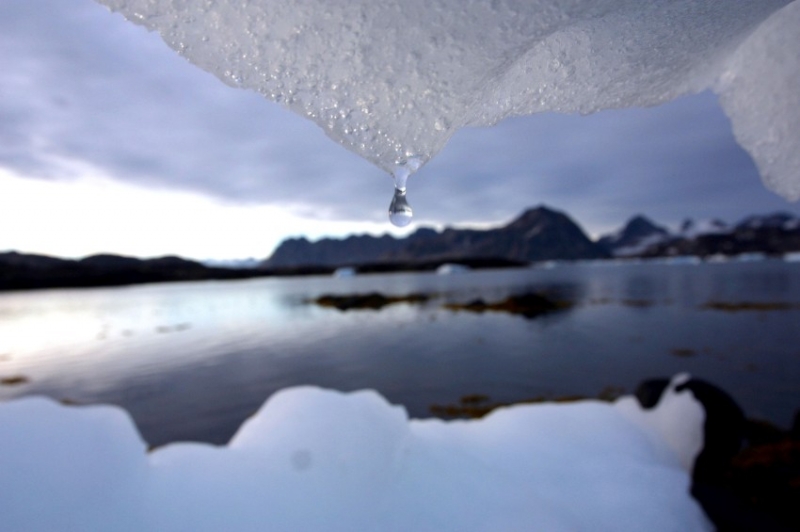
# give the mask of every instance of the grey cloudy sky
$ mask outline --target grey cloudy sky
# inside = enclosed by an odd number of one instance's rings
[[[0,202],[32,202],[27,209],[17,208],[14,220],[1,217],[0,250],[13,248],[45,253],[77,255],[105,251],[147,255],[171,251],[193,257],[266,256],[281,238],[302,234],[312,237],[391,230],[385,216],[393,184],[385,173],[328,139],[317,126],[254,93],[229,87],[176,55],[154,35],[89,0],[3,0],[0,4],[0,171]],[[750,157],[735,143],[728,121],[709,92],[654,108],[608,111],[585,117],[548,114],[510,119],[494,127],[459,131],[436,158],[409,180],[409,194],[417,225],[458,225],[500,223],[509,220],[525,208],[543,203],[569,213],[592,235],[615,229],[633,215],[642,212],[661,224],[676,225],[681,219],[718,217],[731,223],[749,214],[783,210],[800,214],[800,208],[765,190]],[[170,233],[171,221],[158,223],[165,228],[158,245],[149,250],[145,239],[127,245],[125,235],[142,232],[129,225],[114,232],[114,213],[95,214],[93,223],[66,235],[52,229],[53,245],[49,247],[44,228],[26,242],[24,229],[56,217],[63,220],[104,203],[98,187],[94,207],[74,205],[62,212],[42,211],[20,182],[58,188],[57,195],[80,183],[91,173],[117,183],[168,195],[183,192],[210,198],[216,210],[204,210],[175,199],[169,214],[147,204],[152,195],[128,196],[143,218],[186,221],[185,232]],[[202,229],[209,217],[228,216],[232,224],[226,231],[236,231],[237,212],[256,213],[258,208],[273,208],[261,228],[257,216],[247,219],[257,227],[242,227],[239,247],[223,246],[231,234]],[[192,225],[208,234],[187,246],[186,232]],[[113,240],[90,237],[95,225],[114,233]],[[68,238],[83,242],[71,248],[63,244]]]

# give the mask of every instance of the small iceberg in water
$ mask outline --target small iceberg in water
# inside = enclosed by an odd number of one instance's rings
[[[341,267],[336,269],[333,273],[333,277],[337,278],[354,277],[357,273],[356,269],[352,267]]]
[[[443,263],[436,269],[436,273],[440,275],[447,275],[460,273],[464,273],[470,271],[469,267],[461,264],[455,263]]]

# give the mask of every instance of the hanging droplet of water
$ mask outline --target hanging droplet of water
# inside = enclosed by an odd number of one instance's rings
[[[389,218],[391,223],[398,227],[404,227],[410,223],[413,215],[413,211],[406,198],[406,189],[408,177],[421,166],[421,162],[419,158],[411,157],[396,166],[393,172],[394,184],[394,195],[389,208]]]
[[[389,218],[391,223],[398,227],[403,227],[407,225],[412,221],[413,211],[406,198],[406,188],[402,189],[395,187],[394,195],[389,208]]]

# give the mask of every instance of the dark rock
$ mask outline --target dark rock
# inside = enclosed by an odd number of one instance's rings
[[[723,478],[733,458],[741,449],[744,437],[745,425],[745,418],[742,410],[731,396],[719,388],[703,380],[694,378],[676,387],[677,393],[688,389],[703,406],[706,414],[704,425],[704,445],[694,464],[693,477],[694,482],[717,483]]]
[[[567,303],[559,302],[553,300],[541,294],[533,293],[524,293],[526,294],[513,295],[503,300],[495,302],[488,303],[481,299],[477,299],[464,303],[450,303],[444,306],[451,310],[462,310],[479,313],[488,311],[505,312],[520,315],[530,319],[552,312],[565,309],[569,306]]]
[[[7,377],[0,379],[0,385],[13,386],[25,384],[29,382],[29,380],[27,377],[19,375],[20,376],[15,376]]]
[[[670,380],[665,378],[660,378],[656,379],[651,379],[641,382],[634,392],[635,397],[643,408],[648,409],[652,409],[657,405],[670,382]]]
[[[379,310],[388,305],[404,302],[409,303],[422,303],[428,300],[429,296],[422,294],[411,294],[404,296],[386,296],[376,292],[364,294],[332,295],[323,295],[312,301],[316,304],[325,307],[332,307],[342,311],[357,309]]]
[[[719,531],[757,531],[776,532],[800,529],[800,515],[796,512],[800,499],[800,442],[785,432],[764,423],[747,421],[741,409],[729,394],[704,380],[693,378],[675,388],[678,392],[688,390],[704,407],[706,418],[704,425],[704,445],[695,462],[692,474],[691,494],[701,505],[709,518]],[[668,385],[668,379],[653,379],[641,383],[636,392],[636,397],[645,408],[651,408],[657,404]]]

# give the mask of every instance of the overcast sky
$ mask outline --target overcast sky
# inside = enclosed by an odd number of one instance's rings
[[[393,192],[390,176],[328,139],[316,125],[249,91],[231,88],[178,56],[158,38],[90,0],[1,0],[0,5],[0,248],[76,257],[104,251],[147,257],[170,253],[195,258],[267,257],[282,238],[303,235],[314,238],[359,232],[404,234],[391,228],[385,216]],[[510,119],[494,127],[459,131],[435,159],[409,179],[409,199],[416,213],[412,230],[420,225],[481,225],[507,222],[527,207],[543,204],[570,214],[592,237],[615,229],[639,212],[666,226],[676,226],[683,218],[719,218],[732,223],[749,214],[781,210],[800,214],[800,204],[791,204],[764,189],[750,157],[734,142],[729,123],[712,93],[702,93],[655,108],[608,111],[585,117],[548,114]]]

